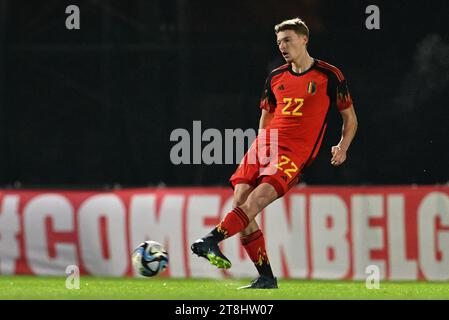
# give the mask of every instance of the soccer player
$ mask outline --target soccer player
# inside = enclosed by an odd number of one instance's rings
[[[275,26],[278,48],[287,63],[269,73],[260,103],[261,113],[259,128],[269,132],[277,129],[277,139],[276,152],[272,153],[270,147],[275,141],[270,138],[262,139],[260,131],[258,136],[248,151],[230,180],[234,190],[234,207],[211,232],[192,244],[191,249],[195,254],[206,259],[219,268],[231,268],[231,262],[223,254],[218,246],[219,242],[239,233],[241,242],[250,258],[254,263],[259,275],[251,284],[241,288],[260,289],[277,288],[277,280],[273,274],[265,247],[264,236],[255,220],[256,215],[275,200],[283,195],[299,181],[299,175],[315,158],[320,147],[326,127],[328,113],[333,104],[337,107],[342,117],[343,123],[341,138],[337,145],[332,147],[330,163],[335,166],[341,165],[346,159],[348,149],[355,135],[357,127],[357,120],[352,101],[345,78],[338,68],[325,62],[311,57],[308,52],[309,30],[305,23],[299,18],[284,21]],[[260,161],[260,152],[277,158],[267,164]]]

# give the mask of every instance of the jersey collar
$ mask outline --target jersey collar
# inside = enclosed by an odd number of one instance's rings
[[[313,69],[317,62],[318,61],[314,58],[313,57],[313,62],[311,66],[306,70],[300,73],[295,72],[292,68],[292,64],[289,64],[288,69],[291,74],[295,76],[301,76],[305,74],[311,70]]]

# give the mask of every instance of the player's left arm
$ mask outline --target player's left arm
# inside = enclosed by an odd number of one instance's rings
[[[340,139],[339,143],[331,148],[332,157],[331,162],[332,165],[337,166],[341,165],[347,158],[347,152],[352,141],[356,133],[358,124],[356,114],[353,106],[351,102],[350,107],[340,110],[343,122],[341,139]]]

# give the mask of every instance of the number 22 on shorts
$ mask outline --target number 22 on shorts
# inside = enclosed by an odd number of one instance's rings
[[[284,155],[281,155],[280,157],[280,161],[276,166],[279,170],[283,171],[289,178],[293,178],[292,177],[291,173],[294,173],[298,171],[298,167],[296,165],[291,159]]]

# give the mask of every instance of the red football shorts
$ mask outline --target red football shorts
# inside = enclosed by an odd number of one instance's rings
[[[279,197],[283,196],[290,189],[299,182],[299,175],[309,155],[298,150],[298,142],[294,145],[290,143],[286,143],[281,140],[275,145],[268,142],[263,141],[258,136],[251,146],[233,175],[229,180],[233,188],[240,183],[248,184],[254,187],[262,183],[268,183],[274,187]]]

